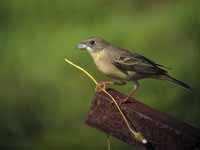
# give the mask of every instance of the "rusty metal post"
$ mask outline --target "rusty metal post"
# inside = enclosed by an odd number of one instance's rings
[[[181,122],[170,116],[166,114],[160,112],[136,100],[130,99],[127,103],[120,105],[121,109],[124,113],[126,117],[129,121],[133,129],[142,133],[144,137],[148,140],[148,144],[144,145],[134,140],[122,118],[115,105],[111,103],[111,99],[103,92],[97,92],[93,100],[86,120],[86,124],[97,129],[115,137],[129,144],[136,145],[138,148],[148,150],[200,150],[200,130],[186,123]],[[118,92],[110,89],[108,92],[116,99],[118,103],[126,96]]]

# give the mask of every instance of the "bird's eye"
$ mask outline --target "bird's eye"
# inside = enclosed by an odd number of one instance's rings
[[[93,41],[92,39],[89,43],[92,45],[96,44],[95,43],[94,39]]]

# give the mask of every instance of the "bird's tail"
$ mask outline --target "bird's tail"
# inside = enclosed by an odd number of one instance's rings
[[[184,88],[190,90],[192,90],[191,86],[181,81],[174,78],[169,75],[165,74],[166,75],[161,75],[160,78],[162,80],[166,80],[171,82]]]

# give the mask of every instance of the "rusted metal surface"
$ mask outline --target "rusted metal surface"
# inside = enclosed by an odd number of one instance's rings
[[[126,117],[129,121],[133,129],[142,133],[149,143],[146,145],[141,144],[135,141],[128,129],[116,107],[112,101],[105,93],[101,92],[97,92],[94,98],[86,120],[86,124],[97,129],[113,136],[129,144],[136,145],[138,149],[155,150],[200,150],[200,130],[186,123],[180,122],[168,115],[160,112],[136,100],[130,99],[127,103],[120,105],[120,106]],[[109,93],[116,99],[118,103],[125,98],[125,95],[113,90],[109,90]]]

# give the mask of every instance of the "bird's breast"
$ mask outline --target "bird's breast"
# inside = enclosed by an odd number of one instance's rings
[[[128,75],[119,70],[118,68],[114,66],[111,60],[108,55],[106,55],[104,51],[99,51],[101,52],[98,52],[91,54],[94,61],[98,69],[103,73],[108,76],[112,78],[123,80],[127,80],[128,79]]]

